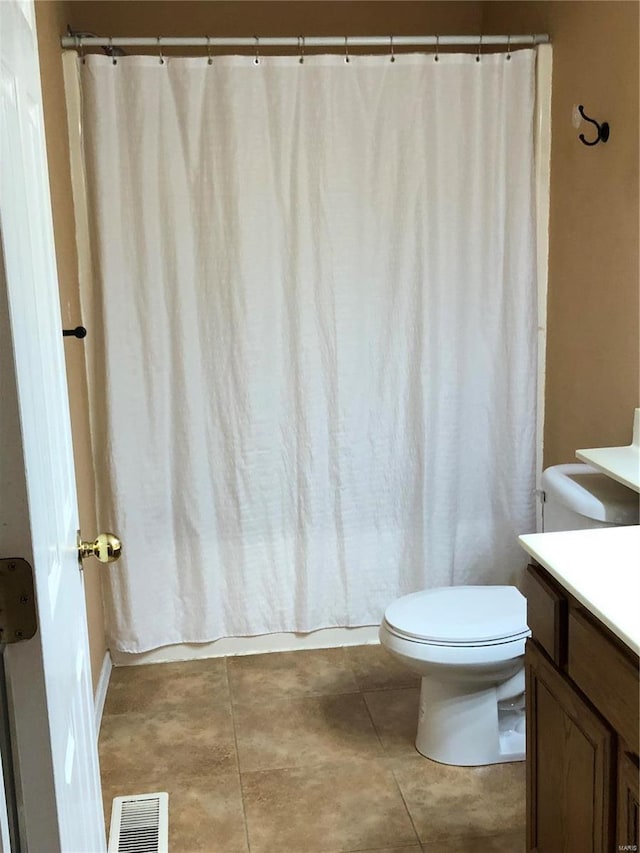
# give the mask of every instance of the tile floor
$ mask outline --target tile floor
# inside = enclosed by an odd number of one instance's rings
[[[396,664],[379,645],[291,652],[114,669],[99,738],[106,818],[109,822],[113,796],[160,791],[169,792],[170,853],[350,853],[357,850],[384,853],[521,853],[524,849],[525,763],[476,768],[443,766],[419,756],[413,744],[418,702],[418,680]]]

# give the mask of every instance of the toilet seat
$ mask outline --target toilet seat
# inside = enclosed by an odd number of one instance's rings
[[[461,586],[436,588],[406,595],[395,601],[386,609],[384,620],[386,629],[399,638],[418,643],[437,646],[469,647],[490,646],[513,642],[526,638],[530,633],[526,620],[526,600],[514,586]]]

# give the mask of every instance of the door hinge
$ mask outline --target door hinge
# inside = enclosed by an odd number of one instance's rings
[[[33,637],[37,629],[37,618],[33,579],[33,570],[28,561],[22,558],[0,558],[0,643],[9,644],[27,640]]]

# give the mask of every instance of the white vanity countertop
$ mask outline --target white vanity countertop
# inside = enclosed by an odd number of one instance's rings
[[[519,539],[522,547],[555,578],[569,592],[600,620],[632,650],[640,655],[640,526],[630,526],[522,535]]]

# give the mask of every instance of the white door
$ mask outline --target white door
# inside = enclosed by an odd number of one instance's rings
[[[99,853],[106,849],[90,675],[83,583],[77,560],[76,535],[78,523],[66,381],[63,353],[33,2],[2,0],[0,7],[0,231],[0,337],[2,461],[0,465],[0,557],[25,557],[34,567],[39,629],[34,639],[7,648],[5,655],[8,688],[14,728],[16,775],[23,847],[32,853]]]

